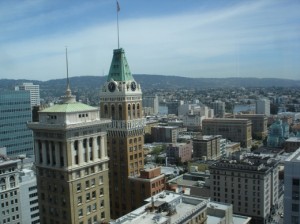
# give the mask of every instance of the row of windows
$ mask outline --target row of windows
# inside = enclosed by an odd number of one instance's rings
[[[0,106],[13,105],[19,105],[23,104],[26,105],[30,104],[30,101],[25,101],[13,102],[9,101],[11,102],[7,101],[9,102],[2,102],[1,101]]]
[[[18,212],[19,208],[18,210],[18,207],[12,207],[11,210],[7,209],[6,210],[4,209],[3,208],[2,215],[7,215],[11,213]]]
[[[31,111],[31,108],[16,108],[14,109],[0,110],[1,113],[10,112],[16,112],[19,111],[17,112],[24,111]]]
[[[14,172],[16,167],[9,167],[5,169],[0,169],[0,174],[8,173],[13,172]]]
[[[1,205],[2,208],[9,206],[9,201],[5,201],[7,202],[2,202]],[[18,203],[18,199],[13,199],[15,200],[11,200],[10,203],[11,205],[17,203]]]
[[[12,221],[18,220],[19,219],[19,215],[17,214],[16,216],[12,216],[10,219],[10,217],[5,219],[3,219],[3,223],[5,224],[6,223],[10,223]]]
[[[25,120],[23,119],[28,118],[28,120],[31,120],[31,114],[22,114],[24,115],[19,114],[19,115],[6,116],[2,116],[1,115],[0,120],[11,120],[16,119]]]
[[[4,134],[19,133],[25,131],[29,131],[29,129],[27,128],[19,128],[21,129],[17,129],[9,130],[1,131],[0,134]]]
[[[17,191],[15,190],[16,191],[11,191],[8,195],[8,193],[1,194],[0,197],[2,199],[10,197],[14,197],[12,196],[17,195]]]

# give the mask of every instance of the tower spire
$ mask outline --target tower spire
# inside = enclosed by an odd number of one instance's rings
[[[117,12],[117,30],[118,44],[118,50],[119,48],[119,21],[118,16],[120,9],[119,3],[118,0],[116,0]]]

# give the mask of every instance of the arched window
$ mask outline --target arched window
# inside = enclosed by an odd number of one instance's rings
[[[132,107],[133,114],[133,118],[135,118],[136,114],[135,108],[135,104],[133,104]]]
[[[15,187],[15,177],[14,176],[10,176],[9,180],[10,184],[11,189],[13,187]]]
[[[5,178],[1,178],[0,181],[0,189],[2,190],[6,190],[6,183]]]
[[[104,116],[107,117],[108,115],[108,106],[106,105],[104,105]]]
[[[123,120],[122,113],[122,105],[119,105],[118,111],[119,113],[119,120]]]
[[[128,116],[130,120],[131,118],[131,106],[132,105],[128,104]]]
[[[138,102],[137,107],[137,117],[140,118],[140,106]]]
[[[112,119],[115,119],[115,106],[113,105],[111,105],[111,113]]]

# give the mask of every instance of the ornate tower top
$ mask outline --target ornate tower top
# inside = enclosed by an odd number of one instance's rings
[[[115,49],[113,53],[113,56],[109,72],[107,79],[108,82],[112,80],[117,81],[134,81],[134,79],[132,75],[126,58],[124,49],[120,48],[121,49]]]

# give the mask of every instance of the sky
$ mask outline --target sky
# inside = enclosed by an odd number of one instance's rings
[[[119,0],[120,10],[118,14],[120,47],[124,48],[131,72],[135,74],[152,74],[201,78],[246,77],[269,78],[282,78],[300,80],[300,0],[163,0]],[[117,9],[115,0],[9,0],[0,0],[0,79],[14,79],[45,80],[66,78],[65,47],[68,46],[69,76],[103,76],[108,74],[113,52],[118,47],[117,28]]]

